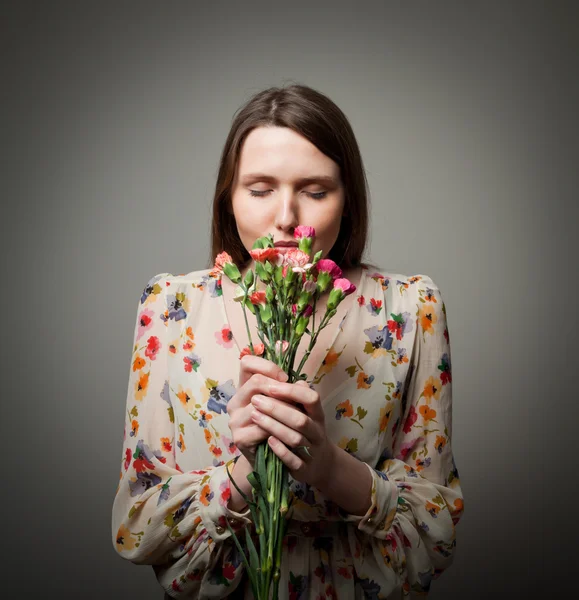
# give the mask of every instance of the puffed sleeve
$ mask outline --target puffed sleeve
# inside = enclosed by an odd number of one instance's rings
[[[233,459],[222,466],[210,466],[184,473],[176,463],[175,446],[180,442],[169,397],[168,363],[170,359],[167,327],[170,316],[167,291],[173,276],[165,272],[153,277],[147,284],[138,304],[125,413],[125,424],[120,481],[114,498],[112,512],[112,544],[120,556],[136,564],[153,565],[158,581],[168,594],[175,598],[186,597],[223,598],[240,584],[244,568],[225,522],[226,518],[237,531],[250,522],[249,511],[238,513],[227,508],[230,492],[226,467],[231,471]]]
[[[455,527],[463,513],[463,499],[452,449],[452,380],[450,347],[445,306],[438,286],[427,275],[416,275],[414,289],[415,339],[407,379],[407,385],[401,401],[401,416],[393,437],[393,448],[385,448],[377,465],[367,465],[373,477],[371,505],[364,516],[344,515],[344,519],[356,525],[350,539],[358,575],[369,590],[387,580],[392,589],[400,585],[405,593],[424,594],[428,592],[431,582],[452,564],[455,546]]]

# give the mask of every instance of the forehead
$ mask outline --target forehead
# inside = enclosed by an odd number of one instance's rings
[[[243,175],[255,171],[264,172],[282,177],[307,176],[314,171],[319,175],[338,176],[340,167],[333,160],[321,152],[317,147],[304,137],[291,129],[284,127],[268,127],[262,126],[251,131],[245,139],[241,148],[238,167],[238,174]]]

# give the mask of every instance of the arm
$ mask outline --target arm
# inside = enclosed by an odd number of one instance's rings
[[[152,564],[160,584],[174,597],[198,596],[220,598],[230,593],[240,583],[243,567],[224,519],[229,519],[233,527],[249,522],[249,509],[243,515],[228,508],[230,489],[226,468],[231,469],[233,460],[224,465],[183,473],[176,461],[175,446],[183,442],[175,428],[168,381],[168,366],[171,359],[167,337],[167,319],[171,319],[167,304],[167,288],[171,278],[170,274],[161,274],[152,278],[147,285],[139,303],[134,333],[134,342],[125,413],[126,420],[120,481],[113,503],[112,516],[113,546],[122,557],[136,564]]]
[[[372,479],[369,505],[364,504],[365,491],[360,490],[354,502],[369,508],[365,513],[349,514],[341,501],[343,519],[356,525],[356,531],[367,535],[349,537],[358,576],[372,586],[372,572],[380,571],[382,577],[393,585],[402,584],[406,591],[424,592],[429,589],[431,580],[438,577],[452,563],[455,544],[455,529],[463,510],[463,499],[451,447],[452,423],[452,390],[450,362],[450,349],[445,308],[439,289],[429,277],[423,275],[416,285],[415,339],[407,387],[403,396],[400,420],[396,430],[392,449],[386,449],[376,466],[360,463],[358,470],[367,469]],[[336,498],[347,493],[347,479],[343,479],[342,489],[334,488],[330,494]]]

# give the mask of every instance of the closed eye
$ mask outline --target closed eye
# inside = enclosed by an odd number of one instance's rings
[[[327,191],[318,192],[317,193],[311,192],[304,192],[305,194],[314,199],[321,199],[327,197]],[[260,191],[256,190],[250,190],[249,191],[251,196],[258,197],[263,197],[273,190]]]

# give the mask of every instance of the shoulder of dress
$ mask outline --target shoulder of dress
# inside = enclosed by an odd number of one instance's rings
[[[422,273],[411,275],[398,272],[379,267],[365,270],[366,277],[375,281],[380,284],[385,296],[392,298],[396,297],[408,302],[415,303],[421,297],[438,290],[438,287],[430,276]]]
[[[154,276],[149,283],[154,282],[160,283],[162,279],[166,286],[177,286],[185,284],[191,284],[195,287],[201,286],[211,280],[217,280],[221,278],[221,274],[215,270],[207,268],[208,269],[197,270],[185,273],[176,274],[168,273],[161,273]]]

